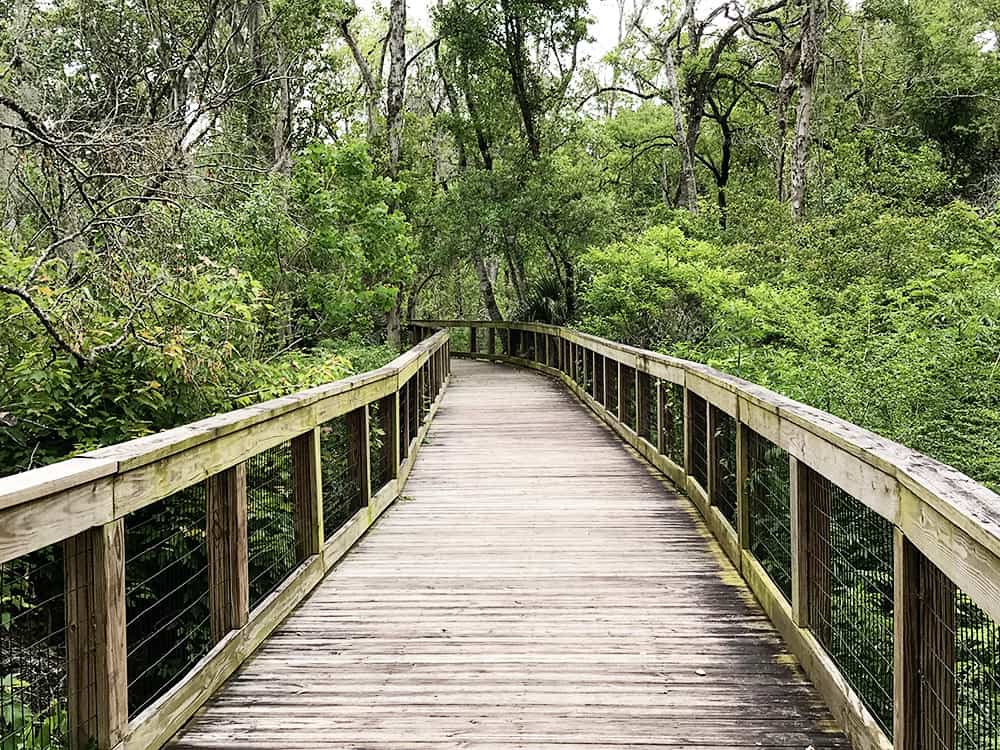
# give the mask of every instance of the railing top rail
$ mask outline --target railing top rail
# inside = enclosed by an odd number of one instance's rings
[[[60,493],[70,493],[88,488],[100,480],[139,468],[206,443],[235,433],[248,431],[258,425],[309,410],[315,410],[308,421],[322,421],[353,409],[352,393],[367,402],[397,389],[397,380],[417,368],[448,339],[447,331],[439,331],[432,336],[420,342],[383,367],[247,407],[211,416],[192,423],[92,451],[43,467],[0,478],[0,512]],[[2,549],[4,540],[0,537],[0,558],[7,559]]]
[[[733,416],[740,412],[740,419],[808,464],[813,462],[819,453],[827,454],[827,465],[814,467],[827,470],[846,453],[875,471],[859,469],[854,463],[841,467],[840,476],[851,475],[858,499],[898,526],[921,527],[926,537],[924,547],[935,543],[941,547],[940,561],[946,554],[966,557],[957,563],[980,570],[980,577],[989,576],[995,579],[983,588],[993,591],[1000,589],[1000,495],[952,467],[848,421],[702,363],[698,363],[623,344],[561,326],[513,321],[415,320],[412,325],[430,328],[474,327],[527,330],[560,337],[641,371],[687,386]],[[999,604],[988,608],[995,614],[1000,613]],[[939,518],[928,515],[935,510]]]

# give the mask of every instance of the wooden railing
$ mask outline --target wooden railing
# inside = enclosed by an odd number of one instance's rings
[[[449,375],[449,335],[440,331],[381,369],[84,455],[40,469],[0,479],[0,594],[7,621],[0,623],[0,665],[9,660],[17,674],[3,675],[1,747],[154,748],[161,747],[210,695],[243,662],[399,494]],[[49,695],[39,697],[31,691],[45,679]]]
[[[928,750],[1000,749],[1000,497],[948,466],[833,416],[706,366],[611,342],[562,327],[514,322],[416,321],[411,329],[417,340],[439,329],[451,330],[453,354],[510,363],[539,370],[559,379],[645,458],[685,491],[835,714],[856,748],[898,748]]]

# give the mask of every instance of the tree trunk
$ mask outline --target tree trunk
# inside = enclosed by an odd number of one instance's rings
[[[491,321],[502,321],[503,317],[500,311],[495,297],[494,286],[485,262],[480,253],[476,252],[473,258],[473,263],[479,284],[481,296]]]
[[[571,258],[564,254],[563,258],[564,276],[564,288],[566,316],[566,323],[572,321],[575,315],[576,309],[576,290],[575,269]]]
[[[435,45],[434,54],[435,65],[444,90],[453,121],[457,122],[460,116],[460,111],[456,91],[447,76],[442,63],[440,53],[440,45]],[[460,126],[456,124],[451,127],[452,135],[456,145],[459,170],[464,172],[468,165],[468,161],[464,138]]]
[[[521,21],[512,8],[508,0],[502,0],[505,29],[505,49],[514,96],[521,117],[530,154],[536,160],[540,158],[541,146],[535,119],[535,107],[531,96],[527,55],[524,46],[525,37]]]
[[[468,72],[468,63],[464,59],[461,64],[462,68],[462,88],[466,104],[474,130],[483,166],[486,171],[493,171],[493,159],[491,145],[481,120],[479,111],[475,101]]]
[[[400,348],[401,344],[400,318],[401,306],[401,301],[397,295],[397,299],[390,310],[386,312],[385,316],[386,324],[387,342],[391,347]]]
[[[775,163],[776,183],[776,193],[779,201],[787,200],[787,192],[785,182],[785,173],[787,157],[787,135],[788,127],[787,114],[795,87],[795,78],[794,74],[799,64],[801,48],[801,38],[790,50],[779,52],[780,77],[777,89],[776,104],[776,120],[778,144],[778,149]]]
[[[290,67],[286,61],[285,51],[279,48],[277,64],[277,68],[280,78],[278,85],[278,105],[272,132],[273,168],[278,173],[289,174],[291,170],[291,129],[292,111],[290,73]]]
[[[728,219],[727,188],[731,170],[732,160],[732,132],[727,118],[719,122],[722,133],[722,139],[721,148],[722,152],[721,163],[717,177],[717,202],[720,213],[720,224],[722,228],[726,228]]]
[[[812,108],[817,74],[819,66],[822,31],[825,15],[824,0],[808,0],[808,9],[803,21],[800,84],[791,165],[791,214],[796,221],[805,218],[808,158]]]
[[[684,109],[682,103],[673,53],[669,43],[661,46],[661,54],[663,55],[667,86],[670,93],[673,115],[675,136],[681,156],[681,171],[679,189],[679,203],[692,213],[697,213],[697,185],[694,167],[694,161],[686,131],[684,120]]]
[[[389,21],[388,42],[390,57],[386,99],[387,131],[390,175],[395,178],[398,173],[402,148],[402,114],[405,95],[406,57],[405,34],[406,28],[406,0],[391,0]]]
[[[367,60],[350,31],[348,18],[338,22],[338,29],[342,37],[348,45],[359,71],[366,91],[365,101],[367,125],[367,139],[370,144],[374,144],[378,136],[378,101],[380,84],[376,79]]]

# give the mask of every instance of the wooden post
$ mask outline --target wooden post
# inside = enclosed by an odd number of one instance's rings
[[[691,416],[692,412],[691,403],[691,393],[685,385],[684,389],[683,406],[683,428],[684,450],[684,469],[686,475],[691,475],[693,466],[693,445],[691,425]]]
[[[719,472],[717,465],[718,459],[717,442],[715,437],[718,426],[718,411],[706,398],[706,485],[705,490],[710,505],[716,504],[717,500],[716,484]]]
[[[622,400],[623,392],[623,367],[621,361],[616,361],[615,365],[617,369],[616,384],[616,404],[615,415],[620,423],[624,418],[624,412]]]
[[[477,343],[477,328],[473,326],[470,328],[469,349],[470,353],[476,353],[478,348]]]
[[[792,598],[791,605],[793,622],[798,626],[804,628],[809,626],[809,520],[807,467],[789,454],[790,545]]]
[[[294,512],[297,556],[300,561],[321,552],[324,539],[320,439],[320,427],[316,427],[291,441],[293,468]]]
[[[348,443],[348,463],[350,475],[360,489],[356,504],[352,506],[352,510],[356,511],[368,505],[371,497],[370,472],[369,415],[367,404],[350,412],[346,416]]]
[[[120,519],[80,533],[64,542],[64,567],[65,579],[68,715],[70,746],[75,750],[109,750],[123,741],[128,725],[124,520]],[[22,675],[28,680],[33,675]]]
[[[893,685],[893,750],[917,750],[920,746],[919,728],[920,718],[920,636],[918,623],[920,610],[919,577],[920,553],[906,538],[899,527],[893,527],[894,571],[893,644],[894,648]]]
[[[831,594],[833,582],[831,572],[831,516],[833,508],[830,486],[824,480],[814,481],[813,470],[799,462],[800,491],[805,496],[799,499],[808,517],[806,523],[808,559],[807,564],[809,580],[807,605],[808,609],[808,627],[821,643],[828,644],[832,642],[832,607]]]
[[[246,465],[241,463],[212,476],[206,482],[207,546],[211,633],[214,642],[219,642],[229,631],[241,628],[247,624],[249,612],[249,590]]]
[[[491,327],[487,329],[487,336],[488,352],[491,356],[496,354],[496,340],[495,329]]]
[[[665,455],[664,426],[665,398],[663,381],[657,379],[656,384],[656,447],[659,454]]]
[[[750,509],[747,484],[749,472],[749,441],[748,432],[749,428],[737,419],[736,451],[737,455],[737,533],[740,549],[748,549],[750,545]]]

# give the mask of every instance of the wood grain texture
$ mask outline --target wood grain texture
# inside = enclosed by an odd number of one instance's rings
[[[247,484],[245,464],[239,464],[209,478],[206,484],[206,528],[210,620],[213,643],[221,641],[230,631],[240,629],[247,623],[249,614],[249,582],[247,528]]]
[[[176,738],[173,748],[517,748],[789,747],[847,747],[847,742],[743,582],[722,555],[693,510],[557,384],[534,373],[486,363],[459,361],[404,491],[404,495]]]
[[[116,746],[122,738],[127,724],[124,546],[124,526],[121,520],[84,531],[63,543],[66,587],[66,628],[68,704],[67,709],[71,748],[106,750]]]

